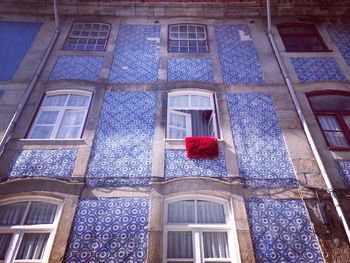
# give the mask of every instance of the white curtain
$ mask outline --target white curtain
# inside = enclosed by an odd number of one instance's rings
[[[204,258],[228,258],[229,256],[228,240],[227,233],[225,232],[205,232],[204,231],[203,236]]]
[[[80,107],[87,106],[88,102],[90,97],[89,96],[77,95],[70,95],[70,97],[67,105],[69,106],[73,106]]]
[[[25,209],[27,206],[28,202],[16,202],[18,203],[13,203],[0,206],[0,225],[3,226],[17,225],[21,223]]]
[[[197,203],[198,223],[225,223],[225,219],[224,206],[221,204],[213,202],[198,200]]]
[[[23,236],[18,253],[17,254],[16,259],[41,259],[43,255],[44,251],[49,235],[49,233],[25,233]]]
[[[42,111],[37,122],[37,124],[55,124],[59,113],[59,111]]]
[[[191,106],[194,107],[211,107],[211,102],[210,97],[197,95],[191,95]]]
[[[169,231],[168,233],[167,246],[167,258],[193,258],[192,236],[192,232],[188,231],[181,231],[177,232],[173,231]]]
[[[184,200],[186,201],[181,201],[170,203],[168,206],[168,223],[194,223],[195,221],[195,214],[194,201],[192,200]]]
[[[11,240],[12,236],[12,234],[5,233],[7,234],[0,234],[0,260],[4,260],[5,256]]]
[[[65,103],[68,96],[69,95],[55,95],[53,96],[47,96],[43,104],[43,106],[48,106],[52,107],[52,106],[56,107],[57,106],[64,106]]]
[[[189,105],[189,95],[179,95],[177,96],[171,96],[169,99],[169,107],[188,107]]]
[[[321,126],[330,145],[330,146],[337,147],[346,147],[349,145],[348,144],[344,135],[341,131],[341,129],[335,117],[333,116],[318,116]]]
[[[32,202],[29,209],[25,222],[26,225],[41,224],[52,224],[54,220],[57,208],[57,205],[48,203],[38,202]]]
[[[64,115],[60,130],[57,137],[60,138],[79,138],[80,136],[79,132],[80,134],[81,127],[84,123],[84,121],[85,111],[66,111]]]

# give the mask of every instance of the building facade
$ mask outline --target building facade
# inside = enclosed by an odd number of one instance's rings
[[[348,222],[350,218],[349,202],[350,172],[350,32],[348,16],[350,2],[272,2],[272,19],[271,34],[276,46],[275,51],[268,34],[265,3],[261,1],[242,1],[186,3],[163,2],[63,1],[58,4],[59,21],[53,18],[53,3],[45,1],[32,1],[28,4],[17,1],[0,1],[0,134],[1,138],[0,177],[0,262],[286,262],[350,262]],[[213,158],[187,158],[184,138],[194,136],[216,137],[218,143],[219,154]]]

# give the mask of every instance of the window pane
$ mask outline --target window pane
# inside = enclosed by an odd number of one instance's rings
[[[78,107],[87,106],[88,104],[90,96],[74,95],[70,95],[70,97],[67,105],[70,106],[80,106]]]
[[[55,124],[56,121],[59,113],[59,111],[42,111],[38,119],[37,124]]]
[[[318,38],[313,36],[307,37],[305,36],[303,39],[305,45],[309,50],[316,51],[322,51],[323,49],[323,48]]]
[[[198,199],[197,203],[198,219],[198,223],[225,223],[225,219],[224,206],[221,204],[213,202],[205,201],[199,201]]]
[[[191,106],[196,107],[211,107],[211,102],[210,97],[197,95],[192,95],[191,98]]]
[[[42,259],[49,234],[50,233],[25,233],[21,242],[19,250],[17,254],[16,259]]]
[[[69,95],[55,95],[53,96],[47,96],[45,100],[44,101],[43,106],[64,106],[65,103],[68,96]]]
[[[191,259],[193,258],[192,237],[192,232],[175,232],[169,231],[168,233],[167,248],[167,258],[186,258]]]
[[[349,147],[349,145],[343,133],[341,132],[324,132],[328,142],[331,147]]]
[[[0,234],[0,260],[4,260],[12,237],[12,235],[11,233],[7,233],[5,234]]]
[[[341,128],[338,123],[335,116],[320,116],[319,114],[318,118],[321,126],[323,130],[340,131],[341,131]]]
[[[350,96],[338,95],[319,95],[315,96],[310,96],[309,99],[312,106],[315,110],[325,110],[332,111],[337,110],[341,111],[350,110]]]
[[[195,221],[195,214],[194,201],[192,200],[184,200],[186,201],[181,201],[170,203],[168,206],[168,223],[194,223]]]
[[[184,130],[182,130],[170,127],[169,132],[169,138],[172,139],[184,139],[186,136],[186,131]]]
[[[25,221],[26,226],[27,225],[40,224],[51,224],[53,223],[57,208],[57,205],[48,203],[38,202],[32,202],[29,209],[27,217]]]
[[[284,44],[287,51],[302,51],[302,48],[299,43],[298,38],[291,36],[284,36],[283,39],[282,38]]]
[[[348,128],[350,129],[350,116],[343,116],[343,118]]]
[[[0,206],[0,225],[3,226],[13,225],[17,225],[21,224],[21,221],[23,217],[25,210],[27,206],[28,202],[17,202],[19,203],[15,203],[3,205]]]
[[[225,232],[204,232],[203,235],[203,239],[204,257],[207,258],[228,258],[229,256],[228,240],[227,233]]]
[[[82,125],[84,122],[85,111],[66,111],[63,118],[62,125]]]
[[[53,130],[53,126],[36,126],[34,129],[30,138],[35,139],[46,139],[50,138],[52,130]]]
[[[186,116],[173,113],[170,113],[170,126],[173,126],[185,129],[186,127]]]
[[[170,96],[169,99],[169,107],[188,107],[189,105],[189,95],[179,95],[177,96]]]
[[[80,131],[81,127],[61,127],[61,128],[57,136],[57,138],[62,139],[64,138],[69,139],[80,138],[81,133]]]

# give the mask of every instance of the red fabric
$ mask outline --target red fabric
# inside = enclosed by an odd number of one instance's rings
[[[210,137],[198,136],[194,136],[192,137],[186,137],[185,140],[187,156],[189,158],[215,158],[219,156],[218,142],[216,138]]]

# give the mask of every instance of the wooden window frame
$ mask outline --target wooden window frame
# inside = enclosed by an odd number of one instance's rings
[[[333,51],[329,49],[323,40],[319,32],[314,24],[308,23],[282,23],[277,25],[277,28],[279,32],[282,41],[285,47],[287,53],[288,52],[301,52],[299,53],[306,52],[329,52]],[[304,38],[307,37],[314,37],[318,39],[318,42],[322,48],[322,50],[312,50],[308,49],[306,44],[305,43]],[[311,33],[285,33],[281,31],[285,28],[292,28],[294,27],[305,28],[310,29]],[[298,43],[299,47],[299,50],[295,50],[287,48],[288,44],[286,37],[292,37],[296,39]]]
[[[316,110],[313,106],[310,97],[315,96],[320,96],[335,95],[346,96],[350,98],[350,92],[345,91],[333,90],[324,90],[322,91],[314,91],[306,93],[307,99],[315,117],[326,143],[329,150],[334,151],[350,151],[350,128],[346,124],[343,118],[345,116],[350,116],[350,110],[338,110],[340,111],[332,110]],[[333,116],[336,120],[341,129],[340,133],[342,132],[349,146],[347,147],[341,147],[331,146],[326,136],[325,131],[322,127],[320,122],[318,116]]]

